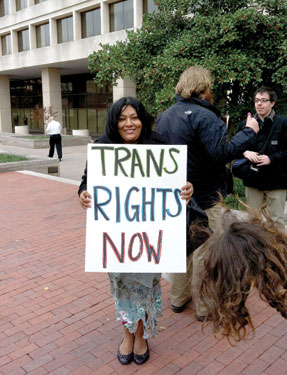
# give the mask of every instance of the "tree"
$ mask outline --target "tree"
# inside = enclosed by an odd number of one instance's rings
[[[118,78],[130,77],[136,84],[138,96],[155,116],[173,103],[174,88],[181,72],[187,67],[195,64],[204,66],[210,70],[214,79],[213,88],[217,105],[222,109],[223,113],[229,113],[232,121],[236,122],[244,117],[247,110],[253,110],[252,97],[254,92],[261,84],[270,85],[276,90],[283,101],[287,102],[287,28],[286,24],[287,4],[285,0],[257,0],[251,1],[234,0],[158,0],[159,12],[145,15],[143,25],[139,30],[128,31],[126,40],[117,42],[113,45],[103,44],[100,50],[89,55],[89,67],[99,85],[110,82],[114,86]]]
[[[37,104],[34,108],[32,112],[32,119],[36,122],[42,127],[46,128],[48,121],[48,120],[50,116],[54,116],[58,113],[56,112],[54,112],[51,106],[47,107],[44,107],[40,106]]]

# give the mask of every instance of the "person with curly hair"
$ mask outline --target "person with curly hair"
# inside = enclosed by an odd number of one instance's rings
[[[265,217],[264,221],[257,216],[245,221],[235,221],[229,211],[226,216],[223,232],[215,241],[210,237],[211,242],[205,260],[200,289],[200,295],[202,299],[209,307],[206,319],[212,321],[215,334],[220,334],[227,337],[228,341],[238,342],[248,335],[248,326],[254,331],[252,320],[247,306],[246,301],[253,287],[257,287],[260,298],[281,313],[282,317],[287,318],[287,236],[273,225],[272,220]]]

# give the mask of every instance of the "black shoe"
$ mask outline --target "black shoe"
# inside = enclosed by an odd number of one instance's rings
[[[206,316],[202,315],[196,315],[196,319],[200,322],[204,322],[206,318]]]
[[[196,315],[196,319],[200,322],[206,322],[211,320],[211,318],[205,315]]]
[[[181,306],[176,306],[172,305],[171,307],[172,311],[176,313],[180,313],[185,310],[186,307],[188,303],[192,301],[192,298],[190,298]]]
[[[125,355],[120,353],[120,350],[118,349],[117,357],[120,363],[124,365],[126,365],[130,363],[133,359],[134,355],[132,351],[130,354]]]
[[[141,365],[145,363],[149,358],[149,349],[148,342],[146,339],[147,348],[146,352],[144,354],[140,355],[139,355],[135,353],[133,353],[133,357],[134,361],[137,365]]]

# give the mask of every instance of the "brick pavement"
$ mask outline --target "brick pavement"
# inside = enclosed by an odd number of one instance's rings
[[[0,375],[7,375],[95,375],[123,374],[192,375],[216,374],[223,375],[237,374],[250,375],[278,375],[287,374],[287,321],[257,297],[255,290],[248,301],[256,328],[255,336],[233,347],[224,339],[214,339],[209,325],[202,331],[202,324],[196,321],[192,306],[180,314],[172,313],[169,306],[169,284],[162,280],[163,302],[163,315],[159,323],[159,337],[155,340],[149,340],[151,354],[149,362],[140,367],[133,363],[128,366],[120,365],[115,356],[122,337],[122,327],[115,319],[113,301],[109,292],[109,283],[106,274],[86,274],[84,267],[85,214],[78,204],[75,186],[69,184],[14,172],[0,174],[0,255]]]

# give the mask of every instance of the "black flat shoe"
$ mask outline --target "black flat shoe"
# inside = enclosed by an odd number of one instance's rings
[[[118,350],[117,357],[120,363],[124,365],[127,365],[128,364],[133,360],[134,356],[133,352],[132,352],[129,354],[125,355],[120,353],[120,350]]]
[[[135,353],[133,353],[133,357],[134,361],[137,365],[141,365],[145,363],[149,358],[149,348],[147,340],[146,339],[147,348],[146,352],[144,354],[140,355],[139,355]]]

